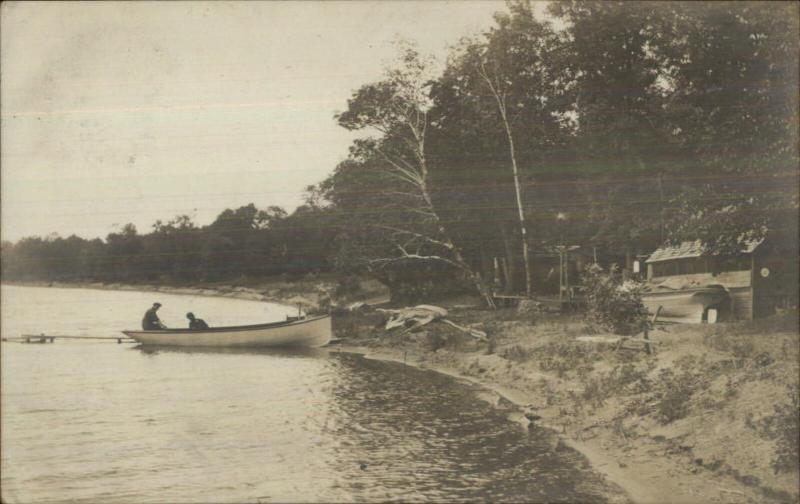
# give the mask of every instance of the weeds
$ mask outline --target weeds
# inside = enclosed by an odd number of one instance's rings
[[[771,466],[776,473],[783,472],[797,471],[800,467],[800,447],[797,442],[800,437],[800,390],[797,383],[788,387],[789,397],[787,402],[775,405],[773,414],[755,422],[751,413],[745,417],[745,425],[755,431],[762,438],[776,441],[775,455],[771,461]]]
[[[601,407],[609,397],[621,395],[625,393],[640,393],[650,389],[651,384],[647,376],[651,367],[641,369],[630,363],[626,363],[614,367],[610,372],[591,378],[587,376],[584,380],[584,388],[579,397],[582,401],[587,401],[595,408]]]
[[[600,350],[583,345],[572,343],[553,342],[546,345],[537,350],[535,353],[543,355],[538,362],[540,370],[544,372],[554,372],[559,378],[563,378],[571,371],[576,371],[579,376],[584,375],[593,368],[592,363],[602,359],[603,356]],[[534,355],[533,351],[528,355]]]
[[[628,440],[635,437],[635,429],[625,428],[624,422],[622,418],[616,418],[612,425],[612,430],[617,436],[622,438]]]
[[[769,354],[769,359],[776,360],[796,360],[800,347],[800,340],[797,336],[797,312],[793,312],[792,316],[784,315],[765,318],[750,321],[719,325],[709,329],[703,336],[704,345],[715,350],[731,354],[736,359],[736,367],[745,367],[751,360],[764,358],[765,352]],[[764,334],[772,335],[768,340],[763,338]],[[757,362],[758,367],[766,365],[762,362]]]
[[[531,359],[534,352],[530,349],[517,344],[507,348],[502,351],[501,356],[506,359],[517,362],[525,362]]]
[[[789,386],[789,402],[775,406],[775,430],[777,434],[777,441],[776,454],[771,463],[775,472],[782,472],[797,471],[800,466],[800,446],[797,445],[800,438],[800,400],[798,396],[800,392],[797,385]]]
[[[726,385],[724,394],[725,398],[729,400],[734,398],[739,394],[737,389],[738,385],[729,375],[726,380]]]
[[[696,378],[690,373],[685,371],[678,376],[670,369],[665,369],[660,372],[658,381],[663,387],[663,391],[659,400],[656,405],[656,416],[662,424],[667,424],[679,419],[683,418],[688,414],[690,401],[694,391],[692,385]]]
[[[796,334],[800,330],[797,310],[791,310],[779,315],[778,315],[746,321],[730,325],[728,330],[737,335],[753,335],[774,334],[783,332]]]

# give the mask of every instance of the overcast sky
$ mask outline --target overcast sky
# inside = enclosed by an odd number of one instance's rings
[[[207,224],[224,209],[253,202],[260,208],[276,204],[291,211],[301,202],[304,187],[322,181],[345,156],[353,135],[335,124],[333,116],[357,87],[380,77],[383,63],[395,56],[392,43],[398,36],[417,41],[422,50],[443,59],[460,37],[483,31],[492,24],[492,13],[506,8],[498,1],[366,2],[298,2],[8,3],[2,5],[2,238],[8,240],[57,232],[63,236],[101,237],[130,221],[142,232],[149,232],[154,221],[188,213],[198,224]]]

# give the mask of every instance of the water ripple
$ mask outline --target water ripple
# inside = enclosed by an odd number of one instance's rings
[[[480,390],[435,373],[324,351],[293,352],[144,349],[108,344],[58,343],[51,345],[2,345],[2,502],[146,503],[151,502],[348,502],[602,501],[611,489],[576,452],[557,446],[548,430],[526,431],[507,419],[507,411],[493,408],[492,401],[475,400]],[[18,301],[30,307],[34,297],[45,313],[66,325],[76,316],[85,324],[86,316],[104,303],[113,303],[123,315],[128,306],[147,306],[148,294],[89,291],[84,295],[68,289],[71,300],[86,299],[84,310],[74,302],[61,308],[58,290],[41,289]],[[229,317],[254,307],[219,298]],[[191,306],[195,299],[175,297],[169,303]],[[6,309],[7,291],[3,289],[4,315],[25,312]],[[123,328],[127,320],[102,321]]]

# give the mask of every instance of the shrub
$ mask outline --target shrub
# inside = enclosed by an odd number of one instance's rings
[[[613,331],[618,334],[629,334],[637,332],[642,329],[647,322],[647,311],[642,302],[642,286],[641,282],[630,280],[624,282],[615,265],[606,273],[600,266],[593,264],[586,269],[583,278],[586,295],[587,310],[585,315],[589,325]]]
[[[796,384],[788,387],[789,397],[787,402],[774,406],[774,414],[766,417],[757,422],[753,421],[752,414],[748,415],[745,420],[745,424],[756,431],[763,438],[773,440],[777,443],[774,456],[771,461],[771,465],[776,473],[781,472],[794,472],[800,469],[800,446],[797,441],[800,437],[800,388]]]
[[[680,375],[675,375],[669,368],[661,371],[658,382],[663,386],[663,392],[656,406],[656,414],[661,423],[667,424],[684,417],[688,414],[689,410],[690,402],[693,392],[692,382],[693,378],[690,373],[685,372]]]
[[[800,466],[800,447],[797,442],[800,437],[800,391],[797,385],[789,386],[789,402],[784,404],[775,406],[777,441],[776,455],[772,461],[772,465],[776,472],[785,471],[797,471]]]
[[[501,354],[503,358],[513,361],[518,362],[525,362],[531,359],[533,352],[531,349],[521,346],[517,344],[509,347],[504,350]]]

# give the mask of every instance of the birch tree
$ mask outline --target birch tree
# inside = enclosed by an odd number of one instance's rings
[[[432,195],[426,143],[429,124],[428,113],[431,107],[430,86],[434,79],[431,59],[421,56],[411,45],[404,45],[397,63],[388,69],[383,80],[362,86],[348,102],[348,109],[335,117],[345,129],[365,131],[373,135],[356,141],[351,148],[350,162],[340,166],[340,172],[359,168],[363,193],[369,193],[375,204],[374,210],[361,222],[379,231],[381,238],[390,244],[391,254],[366,259],[371,267],[383,267],[394,263],[411,261],[434,262],[451,266],[465,275],[491,308],[495,306],[490,288],[470,264],[448,231],[446,222],[441,218]]]
[[[450,92],[462,106],[482,109],[482,113],[491,123],[483,129],[494,128],[504,139],[505,147],[498,144],[492,148],[505,148],[513,182],[516,219],[520,230],[525,277],[525,292],[530,296],[533,289],[533,276],[529,249],[530,245],[529,226],[520,152],[520,139],[525,151],[525,162],[530,173],[534,159],[548,155],[543,152],[553,147],[563,135],[558,112],[560,88],[554,74],[558,68],[550,59],[557,45],[557,37],[548,24],[534,20],[528,1],[509,2],[510,14],[495,14],[496,25],[479,40],[466,41],[452,57],[448,69]],[[492,138],[497,134],[487,133]]]
[[[492,71],[487,70],[487,59],[491,59],[489,52],[485,50],[484,57],[480,59],[479,73],[491,94],[495,99],[501,123],[507,138],[511,166],[513,177],[519,222],[522,239],[523,259],[526,282],[526,295],[530,296],[532,291],[532,280],[528,246],[527,230],[522,197],[522,190],[520,185],[514,138],[508,114],[508,89],[509,80],[501,76],[501,72],[496,68]]]

